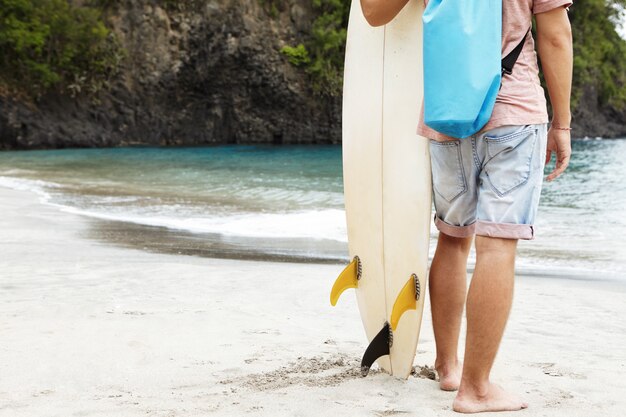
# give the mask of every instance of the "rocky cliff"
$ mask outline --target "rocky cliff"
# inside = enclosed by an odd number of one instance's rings
[[[308,35],[314,13],[308,0],[293,1],[273,17],[259,0],[217,0],[190,2],[181,10],[167,10],[148,0],[127,0],[110,10],[107,19],[127,53],[119,75],[109,90],[92,97],[73,98],[62,95],[47,95],[34,103],[0,94],[0,148],[52,148],[94,146],[113,146],[131,144],[180,145],[222,143],[339,143],[340,137],[341,101],[339,97],[319,97],[311,90],[305,73],[291,65],[280,51],[281,46],[298,44]]]
[[[183,8],[167,9],[150,0],[121,0],[107,12],[107,21],[127,53],[120,72],[109,89],[101,92],[95,97],[49,94],[34,102],[17,98],[0,91],[0,149],[112,146],[135,144],[162,145],[187,145],[221,143],[339,143],[341,139],[341,97],[318,96],[311,88],[307,74],[289,63],[280,50],[281,46],[302,43],[310,34],[315,12],[309,0],[284,1],[277,13],[269,12],[266,0],[189,0]],[[626,136],[626,113],[599,106],[593,87],[584,92],[574,115],[574,136]]]
[[[607,104],[603,104],[595,85],[591,84],[584,87],[581,93],[581,98],[578,105],[572,109],[572,136],[577,138],[588,137],[619,138],[626,138],[626,109],[620,110]]]

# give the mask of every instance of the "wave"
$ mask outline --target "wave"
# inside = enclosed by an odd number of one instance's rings
[[[240,213],[228,215],[199,216],[190,215],[183,210],[177,210],[177,207],[162,207],[159,213],[142,213],[140,207],[126,206],[124,211],[116,210],[101,211],[96,208],[83,208],[68,204],[53,201],[50,189],[63,189],[62,185],[53,182],[12,177],[0,176],[0,186],[18,190],[33,192],[40,196],[41,202],[58,207],[63,211],[95,218],[182,230],[194,233],[215,233],[245,237],[325,239],[347,242],[347,232],[345,224],[345,212],[340,209],[327,209],[305,210],[277,213],[258,212]],[[100,196],[91,203],[107,206],[101,203],[132,202],[138,198],[130,196]],[[207,206],[207,212],[212,209]]]
[[[46,189],[59,189],[64,188],[61,184],[37,179],[31,179],[11,177],[4,176],[0,176],[0,186],[17,190],[33,192],[42,198],[42,202],[47,203],[52,195]]]
[[[322,246],[327,239],[348,245],[345,210],[336,208],[303,209],[295,211],[275,212],[254,211],[234,213],[225,213],[209,206],[189,210],[185,205],[142,206],[140,197],[104,195],[83,197],[66,193],[68,187],[50,181],[4,176],[0,176],[0,186],[18,190],[35,192],[43,203],[54,206],[63,211],[93,218],[180,230],[196,234],[217,234],[223,237],[318,240]],[[614,277],[623,279],[626,274],[624,263],[595,258],[590,260],[580,255],[584,248],[568,246],[566,253],[544,253],[542,247],[525,245],[518,257],[516,268],[518,273],[525,275],[576,276],[599,279]],[[437,233],[436,228],[431,224],[431,241],[430,254],[434,253]],[[334,257],[320,245],[320,254],[311,254],[337,259],[341,256]],[[552,235],[548,221],[543,232],[545,236]],[[471,269],[475,262],[475,254],[471,253],[468,263]]]
[[[345,215],[342,210],[334,209],[314,210],[286,213],[249,213],[226,216],[204,217],[178,217],[163,215],[146,215],[131,212],[121,213],[106,213],[78,208],[70,206],[51,203],[64,211],[101,219],[126,222],[150,226],[154,226],[187,231],[193,233],[215,233],[228,236],[249,237],[282,238],[325,239],[347,242],[347,234],[345,224]]]

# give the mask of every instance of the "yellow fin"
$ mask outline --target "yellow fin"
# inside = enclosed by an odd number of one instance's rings
[[[414,311],[417,307],[417,301],[418,297],[417,292],[417,287],[419,283],[417,276],[413,273],[411,277],[402,288],[397,297],[392,310],[391,319],[391,328],[395,331],[402,315],[407,311],[413,309]]]
[[[360,268],[358,256],[355,256],[348,266],[341,272],[333,285],[330,295],[330,301],[332,306],[335,306],[341,294],[346,290],[350,288],[357,288],[358,286],[359,270]]]

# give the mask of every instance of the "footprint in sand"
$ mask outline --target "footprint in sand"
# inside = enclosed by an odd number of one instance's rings
[[[572,372],[567,372],[563,370],[556,367],[556,363],[533,363],[532,366],[540,368],[544,374],[549,376],[556,377],[561,377],[565,376],[574,379],[584,379],[588,378],[584,375]]]
[[[411,376],[423,379],[437,380],[436,374],[434,368],[427,365],[423,365],[425,366],[415,366],[413,367],[411,372]]]
[[[391,409],[392,410],[386,410],[378,411],[374,410],[374,414],[378,416],[384,417],[385,416],[391,416],[405,414],[409,414],[412,412],[408,411]]]
[[[301,357],[286,365],[272,371],[243,376],[236,381],[232,379],[219,381],[223,384],[237,383],[243,387],[259,391],[275,390],[297,385],[321,387],[338,385],[348,380],[361,378],[360,363],[358,359],[345,355],[338,354],[327,357],[320,356],[310,357]],[[370,375],[382,372],[377,369],[373,369]]]

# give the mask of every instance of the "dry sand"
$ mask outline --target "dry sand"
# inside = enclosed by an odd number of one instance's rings
[[[0,417],[91,416],[239,416],[248,415],[287,416],[438,416],[457,415],[450,410],[454,394],[440,391],[428,366],[434,362],[434,345],[428,303],[413,376],[402,382],[374,369],[367,378],[360,378],[358,364],[366,343],[353,292],[344,293],[337,307],[329,307],[329,289],[342,266],[219,259],[171,254],[161,254],[111,245],[88,237],[93,230],[89,219],[40,204],[35,194],[0,188]],[[598,282],[519,276],[511,318],[493,372],[493,380],[522,395],[530,404],[529,410],[501,415],[552,416],[626,416],[626,285],[614,282]]]

